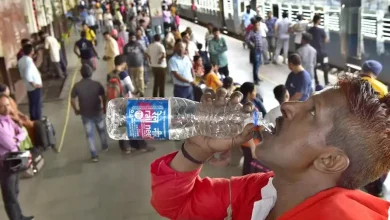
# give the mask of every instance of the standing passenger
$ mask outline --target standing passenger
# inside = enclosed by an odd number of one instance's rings
[[[280,19],[276,22],[275,27],[275,35],[277,36],[275,53],[274,56],[274,64],[277,64],[278,59],[282,49],[283,49],[283,63],[287,65],[287,59],[289,47],[290,32],[289,34],[290,26],[291,22],[288,18],[288,16],[287,12],[283,12],[282,17],[282,19]]]
[[[146,52],[154,76],[153,97],[164,97],[165,93],[165,79],[167,63],[166,60],[166,52],[164,47],[161,43],[161,37],[158,33],[154,37],[154,42],[150,45],[149,46]]]
[[[129,36],[129,43],[125,45],[124,50],[124,55],[126,55],[128,68],[134,82],[136,89],[140,94],[141,97],[145,96],[144,95],[145,89],[144,74],[144,60],[145,60],[144,56],[146,49],[143,44],[142,44],[138,41],[137,41],[135,33],[130,33]]]
[[[228,60],[226,55],[226,51],[228,50],[227,44],[224,38],[220,36],[220,30],[217,28],[213,28],[213,33],[214,37],[213,39],[209,41],[209,50],[210,58],[212,65],[218,65],[219,69],[218,70],[219,73],[224,75],[226,77],[230,76],[229,75]]]
[[[324,44],[328,42],[329,42],[329,40],[323,28],[320,28],[319,26],[321,22],[321,18],[319,15],[315,15],[313,19],[313,27],[309,29],[308,34],[309,32],[312,36],[311,46],[317,51],[317,64],[319,64],[324,74],[324,81],[325,85],[329,85],[328,74],[329,69],[328,64],[328,59]],[[320,84],[319,83],[317,72],[317,65],[314,71],[314,73],[316,86]]]
[[[179,42],[175,45],[176,47],[176,52],[174,56],[170,59],[169,64],[169,68],[173,76],[174,90],[174,97],[179,97],[194,100],[193,83],[194,85],[193,74],[192,62],[189,57],[186,53],[185,46],[183,42]]]
[[[260,30],[262,38],[262,51],[264,63],[265,65],[269,64],[269,54],[267,36],[268,30],[269,32],[267,25],[264,23],[262,18],[261,17],[257,17],[257,18],[260,23]]]
[[[19,72],[25,84],[27,91],[29,105],[30,119],[34,121],[35,120],[41,120],[42,116],[42,81],[40,73],[33,60],[32,57],[34,53],[33,46],[28,44],[23,47],[23,52],[24,56],[18,61],[18,66]]]
[[[116,41],[109,33],[110,32],[104,32],[103,34],[106,41],[105,50],[105,54],[103,58],[106,62],[107,68],[107,73],[109,73],[114,70],[115,66],[114,59],[116,56],[120,54],[118,43]]]
[[[252,10],[250,5],[247,5],[246,8],[246,10],[242,17],[242,25],[241,23],[242,29],[242,33],[245,33],[246,28],[251,24],[251,19],[256,16],[256,12],[253,10]],[[243,45],[244,49],[246,45],[244,41]]]
[[[275,36],[275,26],[277,19],[278,18],[273,17],[272,11],[269,11],[267,15],[269,16],[265,22],[267,26],[268,30],[267,35],[268,48],[269,54],[269,61],[272,61],[273,55],[274,57],[275,45],[276,44],[275,41],[276,41]]]
[[[254,51],[253,74],[253,79],[255,84],[258,84],[261,80],[259,79],[258,72],[260,67],[262,63],[262,44],[263,40],[260,31],[260,22],[256,19],[255,22],[253,29],[248,35],[246,39],[246,41],[249,45],[250,49]]]
[[[314,72],[317,62],[317,53],[316,51],[310,44],[312,37],[310,33],[303,33],[302,35],[302,39],[300,48],[296,51],[300,56],[302,59],[302,65],[307,72],[309,72],[310,75],[312,79],[312,81],[314,81]],[[314,82],[313,82],[313,86],[315,85]]]
[[[9,220],[32,220],[35,218],[33,216],[27,217],[23,216],[18,197],[19,193],[19,177],[18,173],[13,172],[8,169],[4,166],[4,160],[7,154],[11,152],[15,152],[19,151],[20,143],[26,139],[27,133],[12,120],[10,116],[11,108],[10,98],[4,94],[0,96],[0,162],[2,166],[0,166],[0,182],[3,201],[5,210],[7,214]]]

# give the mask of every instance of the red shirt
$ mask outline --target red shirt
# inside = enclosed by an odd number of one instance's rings
[[[22,50],[21,48],[17,54],[17,61],[19,61],[19,59],[20,59],[24,56],[23,47]]]
[[[248,34],[253,28],[253,24],[249,24],[246,29],[246,33]]]
[[[152,194],[151,203],[160,215],[175,220],[223,220],[227,215],[227,208],[230,204],[229,193],[229,180],[222,178],[199,178],[200,169],[191,172],[183,173],[177,172],[171,169],[168,165],[176,154],[176,152],[157,159],[151,164],[152,184]],[[388,220],[388,212],[390,203],[384,200],[372,196],[359,190],[349,190],[342,188],[335,187],[323,191],[307,199],[302,203],[282,215],[278,220]],[[257,209],[262,202],[267,202],[268,198],[262,200],[262,190],[268,183],[270,178],[273,177],[273,173],[267,173],[265,174],[255,174],[231,178],[232,208],[233,220],[251,220],[255,201]]]

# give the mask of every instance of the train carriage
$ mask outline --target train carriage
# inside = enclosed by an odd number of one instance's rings
[[[345,69],[348,62],[359,67],[364,60],[373,59],[380,61],[384,66],[383,74],[378,78],[385,83],[390,84],[390,62],[386,62],[390,59],[390,23],[389,2],[386,0],[364,0],[360,1],[352,0],[248,0],[177,0],[182,17],[192,20],[196,19],[191,7],[193,1],[197,6],[197,11],[196,15],[200,23],[205,24],[209,22],[235,36],[242,36],[242,27],[241,29],[242,16],[247,5],[251,5],[257,11],[260,16],[265,17],[268,11],[272,11],[275,17],[280,17],[284,11],[288,12],[291,22],[297,22],[297,15],[301,14],[305,20],[311,21],[315,13],[322,17],[322,22],[320,26],[324,28],[330,40],[330,42],[325,45],[331,67],[341,70]],[[294,35],[292,34],[290,40],[290,52],[295,52]]]

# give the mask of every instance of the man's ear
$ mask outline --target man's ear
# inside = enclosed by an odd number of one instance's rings
[[[327,151],[319,155],[314,162],[314,167],[318,170],[322,172],[331,174],[340,173],[344,171],[348,168],[350,162],[348,156],[342,150],[335,148],[329,148]]]

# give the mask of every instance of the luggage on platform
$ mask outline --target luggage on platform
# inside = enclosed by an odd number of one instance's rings
[[[43,167],[45,162],[44,158],[42,154],[42,150],[39,148],[32,148],[30,151],[30,152],[32,156],[32,162],[28,168],[27,170],[26,170],[19,174],[21,178],[31,178],[35,176],[36,174],[40,172]]]
[[[42,120],[39,120],[34,122],[35,137],[35,147],[41,148],[45,150],[50,147],[55,149],[56,142],[55,131],[54,127],[47,117],[43,117]]]

